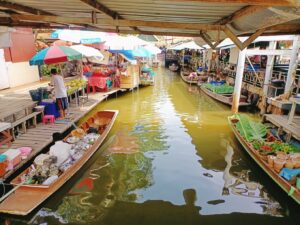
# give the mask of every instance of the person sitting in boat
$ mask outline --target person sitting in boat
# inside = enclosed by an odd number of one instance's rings
[[[191,72],[188,77],[189,80],[194,81],[194,80],[198,80],[198,77],[196,72]]]
[[[174,63],[172,63],[169,67],[170,70],[173,71],[177,71],[178,69],[178,65],[177,65]]]
[[[67,91],[65,86],[63,77],[59,74],[57,72],[56,68],[52,68],[50,72],[52,76],[51,85],[54,86],[54,94],[56,101],[57,106],[59,110],[60,115],[60,119],[64,119],[65,117],[65,111],[68,107]]]
[[[207,83],[212,83],[210,82],[214,81],[214,78],[212,74],[211,74],[208,76]]]

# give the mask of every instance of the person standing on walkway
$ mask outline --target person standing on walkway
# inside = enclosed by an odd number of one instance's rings
[[[56,101],[57,106],[59,110],[60,115],[60,119],[64,119],[65,117],[65,111],[68,107],[67,91],[65,86],[63,77],[59,74],[57,72],[56,68],[52,68],[51,71],[52,78],[51,83],[52,86],[54,86],[54,94]]]

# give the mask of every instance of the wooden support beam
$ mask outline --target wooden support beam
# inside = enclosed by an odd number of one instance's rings
[[[3,7],[9,9],[25,12],[36,15],[42,15],[40,14],[47,15],[53,15],[52,13],[46,12],[46,11],[34,8],[19,4],[1,0],[0,3],[0,7]]]
[[[298,0],[171,0],[169,1],[176,2],[190,2],[209,3],[219,4],[242,4],[249,5],[268,6],[274,6],[291,7],[300,6],[300,4]]]
[[[211,41],[208,37],[207,34],[201,31],[200,34],[200,36],[205,42],[206,43],[213,49],[214,49],[214,46]]]
[[[294,23],[296,24],[282,24],[271,26],[266,28],[266,30],[273,30],[288,31],[296,31],[300,30],[300,24],[298,23]]]
[[[213,45],[213,49],[214,49],[224,40],[220,40],[216,41]]]
[[[201,31],[200,33],[200,37],[213,49],[217,49],[215,48],[224,40],[217,40],[214,44],[211,40],[211,39],[207,33]]]
[[[148,31],[144,31],[139,29],[137,30],[119,30],[118,33],[115,29],[99,28],[94,25],[82,25],[82,26],[74,28],[75,29],[80,29],[87,30],[85,29],[96,31],[115,33],[130,34],[137,34],[156,35],[169,36],[190,37],[199,37],[200,35],[196,33],[188,33],[168,32]],[[0,17],[0,25],[7,26],[29,27],[42,29],[43,28],[47,29],[50,28],[54,29],[58,28],[63,29],[72,29],[72,27],[66,26],[61,26],[55,25],[48,23],[30,22],[22,21],[13,21],[8,17]]]
[[[228,37],[232,40],[235,45],[241,50],[243,49],[243,44],[231,30],[226,26],[225,27],[223,31],[224,31],[224,32],[227,36]]]
[[[103,13],[110,17],[114,19],[116,19],[117,15],[117,13],[111,10],[102,4],[100,3],[96,0],[79,0],[82,2]]]
[[[103,21],[106,22],[111,22],[116,25],[121,26],[139,26],[148,27],[167,28],[181,29],[198,30],[222,30],[224,26],[220,25],[215,25],[196,23],[184,23],[164,22],[151,21],[133,20],[121,20],[115,21],[117,20],[113,21]]]
[[[91,15],[92,21],[93,24],[97,23],[97,15],[96,11],[92,11]]]
[[[229,37],[240,50],[242,50],[246,48],[259,36],[263,33],[265,32],[266,28],[265,28],[258,30],[254,33],[248,38],[243,42],[241,42],[235,34],[226,26],[224,30],[223,30],[225,34]]]
[[[252,42],[266,30],[265,28],[258,30],[254,33],[246,40],[243,42],[243,49],[248,47]]]
[[[122,17],[116,12],[111,10],[104,5],[100,3],[96,0],[79,0],[82,2],[103,13],[113,19],[122,19]],[[134,30],[140,30],[136,27],[129,27]]]
[[[133,20],[117,19],[119,20],[107,19],[103,19],[99,20],[98,19],[96,24],[101,25],[108,25],[122,27],[134,27],[141,26],[146,27],[169,28],[179,29],[200,30],[222,30],[224,26],[220,25],[215,25],[196,23],[185,23],[163,22],[151,21]],[[79,24],[92,24],[92,19],[90,18],[63,17],[59,16],[32,15],[31,15],[11,15],[12,19],[19,20],[41,21],[48,22],[56,23]]]
[[[266,7],[260,6],[246,6],[244,7],[230,15],[223,18],[215,23],[216,24],[224,25],[232,22],[241,18],[255,13],[264,9],[266,9]]]
[[[139,34],[152,35],[169,36],[186,37],[200,37],[200,35],[196,33],[186,33],[172,32],[168,32],[152,31],[148,31],[140,30],[136,32],[132,31],[127,31],[121,30],[120,33],[129,34]]]

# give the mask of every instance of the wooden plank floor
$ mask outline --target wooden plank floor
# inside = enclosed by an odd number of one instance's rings
[[[0,104],[1,108],[0,113],[0,121],[13,114],[19,112],[23,110],[25,110],[25,108],[33,107],[37,103],[32,101],[30,96],[28,95],[30,94],[6,94],[8,95],[1,96],[0,99]]]
[[[11,148],[31,147],[33,150],[29,157],[16,166],[12,171],[6,173],[2,179],[6,180],[14,174],[16,170],[20,168],[30,160],[34,158],[38,154],[53,141],[53,133],[57,132],[62,133],[68,129],[73,126],[74,122],[76,122],[84,116],[94,108],[98,104],[109,96],[116,93],[122,89],[115,89],[110,92],[90,94],[88,100],[88,101],[78,106],[71,104],[68,112],[73,121],[65,123],[45,124],[40,123],[34,128],[29,128],[25,134],[21,134],[12,144]],[[8,149],[6,145],[1,147],[0,148],[0,153],[4,152]],[[15,107],[19,107],[18,103]]]
[[[287,133],[291,133],[294,138],[298,140],[300,140],[300,117],[296,116],[294,118],[291,124],[288,124],[288,116],[282,115],[269,114],[265,114],[265,119],[273,124],[278,127],[280,127]]]

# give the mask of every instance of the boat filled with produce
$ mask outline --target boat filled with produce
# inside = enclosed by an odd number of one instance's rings
[[[223,103],[231,106],[233,101],[233,95],[234,87],[224,83],[224,81],[211,81],[213,82],[202,84],[200,87],[203,92],[214,99]],[[242,95],[241,94],[240,99],[239,107],[248,106],[251,104],[248,102],[247,101],[247,97]]]
[[[232,94],[234,90],[234,87],[227,84],[222,84],[218,85],[210,83],[206,83],[208,84],[203,84],[205,88],[215,93],[220,94]]]
[[[38,155],[34,160],[34,162],[18,176],[12,180],[11,184],[14,185],[16,190],[5,199],[0,205],[0,212],[5,213],[19,215],[27,215],[34,209],[54,193],[72,177],[90,158],[99,148],[111,129],[119,111],[109,110],[97,112],[69,134],[63,140],[55,142],[55,144],[51,146],[47,153]],[[18,204],[20,199],[28,204]]]
[[[271,178],[297,202],[300,203],[300,150],[299,143],[295,141],[290,143],[286,143],[275,133],[273,129],[259,122],[257,122],[244,115],[236,114],[229,118],[229,122],[236,136],[245,149],[249,154]]]

